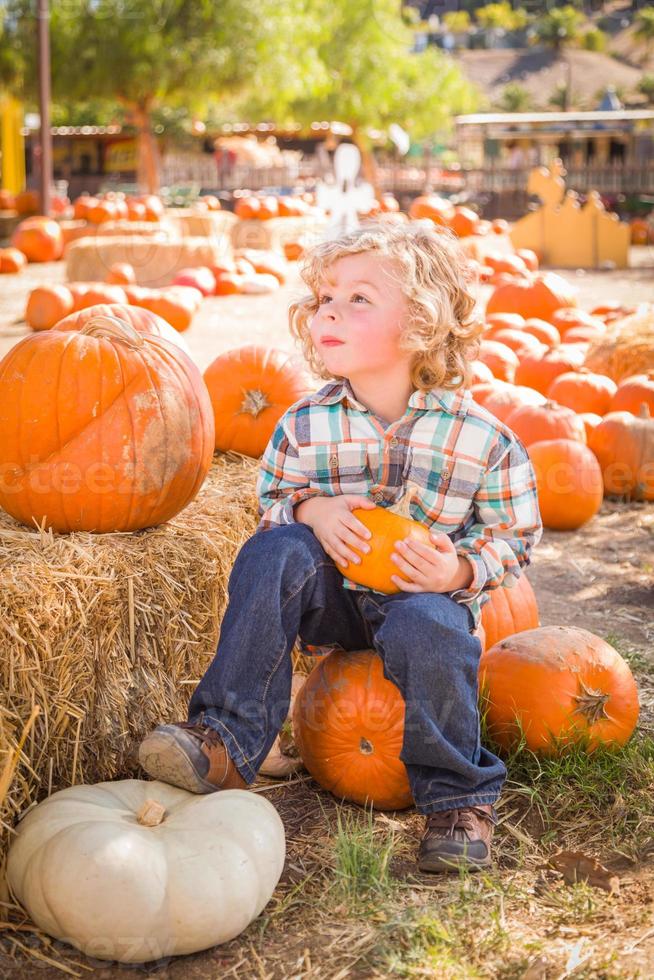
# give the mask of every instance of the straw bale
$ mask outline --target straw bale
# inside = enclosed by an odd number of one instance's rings
[[[233,249],[248,248],[262,250],[275,250],[283,253],[284,244],[301,241],[306,244],[310,244],[321,237],[326,228],[326,219],[311,215],[299,217],[280,217],[264,221],[258,220],[239,220],[233,225],[231,235]]]
[[[237,223],[237,219],[233,212],[227,211],[200,211],[191,209],[171,208],[166,210],[166,218],[180,237],[193,236],[205,237],[220,241],[224,240],[224,246],[226,250],[231,250],[231,234],[233,226]]]
[[[585,361],[585,367],[597,373],[605,374],[617,382],[631,375],[654,369],[654,304],[642,304],[635,313],[615,322],[606,334],[588,350]]]
[[[96,535],[84,532],[60,535],[24,527],[0,511],[0,641],[2,645],[0,701],[0,773],[15,756],[22,731],[32,722],[4,803],[0,795],[0,867],[13,824],[31,803],[71,784],[137,776],[136,746],[147,731],[163,720],[185,719],[189,697],[215,653],[219,627],[227,599],[227,581],[236,553],[258,524],[255,483],[258,461],[229,454],[217,456],[198,498],[172,521],[147,531]]]
[[[117,262],[128,262],[133,266],[138,284],[151,287],[165,286],[171,283],[177,273],[184,268],[215,264],[223,258],[229,245],[227,239],[212,239],[201,237],[167,238],[164,231],[151,238],[135,235],[83,238],[70,244],[65,255],[67,276],[70,281],[104,281],[110,267]]]

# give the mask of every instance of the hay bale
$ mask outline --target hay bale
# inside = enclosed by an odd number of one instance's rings
[[[166,212],[166,218],[180,237],[198,236],[224,242],[226,250],[231,250],[231,237],[232,229],[238,220],[232,212],[226,211],[199,211],[191,209],[169,208]]]
[[[138,772],[136,749],[143,735],[162,720],[184,719],[190,695],[215,653],[219,626],[227,600],[227,581],[236,553],[258,524],[255,485],[258,462],[230,454],[217,456],[198,498],[172,521],[151,530],[132,533],[59,535],[25,528],[0,511],[0,639],[2,646],[0,698],[0,772],[10,763],[35,706],[40,709],[20,754],[14,778],[0,806],[0,868],[12,826],[28,805],[69,784],[135,776]]]
[[[284,244],[301,241],[307,245],[320,238],[327,226],[326,220],[315,216],[273,218],[265,221],[255,220],[238,220],[232,227],[231,238],[233,249],[248,248],[260,250],[274,250],[284,253]]]
[[[618,382],[631,375],[646,372],[654,369],[654,304],[642,304],[635,313],[615,322],[602,338],[590,347],[587,353],[584,366],[594,372],[604,374]]]
[[[112,265],[117,262],[128,262],[133,266],[138,284],[150,287],[169,285],[182,268],[216,264],[224,256],[229,243],[225,240],[202,238],[166,238],[166,232],[160,232],[151,238],[136,235],[109,237],[82,238],[69,246],[65,256],[68,281],[103,281]]]

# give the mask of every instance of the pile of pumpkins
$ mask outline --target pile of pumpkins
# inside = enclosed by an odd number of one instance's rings
[[[509,229],[509,223],[503,219],[498,219],[491,221],[482,218],[471,208],[460,205],[455,205],[449,200],[434,194],[425,194],[417,197],[413,200],[409,208],[409,218],[416,220],[429,220],[438,226],[447,228],[460,238],[466,238],[472,236],[486,235],[490,233],[505,235]]]
[[[287,262],[280,254],[272,251],[244,249],[212,266],[201,266],[179,270],[169,287],[149,288],[136,285],[136,272],[128,262],[116,262],[108,271],[106,282],[72,282],[61,284],[37,286],[29,295],[25,312],[25,321],[34,330],[48,330],[68,314],[99,304],[115,303],[131,305],[146,309],[164,318],[180,334],[188,329],[204,298],[237,294],[257,294],[275,292],[287,279]]]
[[[523,441],[536,471],[541,517],[546,528],[574,531],[597,513],[605,493],[635,500],[654,500],[654,372],[648,371],[615,379],[585,368],[584,364],[590,345],[604,337],[609,323],[634,311],[616,304],[601,305],[586,313],[575,306],[575,295],[567,281],[553,272],[516,279],[498,286],[488,300],[478,360],[473,364],[472,396]]]

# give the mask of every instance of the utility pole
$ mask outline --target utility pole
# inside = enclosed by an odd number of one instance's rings
[[[51,205],[51,188],[53,175],[52,154],[52,143],[50,121],[50,19],[49,0],[38,0],[37,14],[39,90],[40,134],[40,181],[41,211],[43,215],[49,216]]]

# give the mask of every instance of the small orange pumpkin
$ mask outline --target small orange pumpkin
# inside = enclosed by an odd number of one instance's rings
[[[638,691],[630,668],[617,651],[602,639],[583,629],[555,625],[520,632],[487,649],[480,659],[480,684],[489,732],[498,745],[508,750],[518,743],[523,732],[529,750],[549,755],[556,754],[577,743],[585,743],[590,753],[599,746],[620,746],[627,742],[635,729],[639,712]]]
[[[11,245],[23,253],[29,262],[46,262],[55,261],[61,258],[63,251],[63,238],[59,223],[50,219],[38,216],[26,219],[19,224],[11,236]]]
[[[73,297],[69,289],[62,285],[55,284],[50,286],[40,286],[32,290],[28,298],[25,313],[25,320],[32,329],[37,331],[50,329],[60,320],[68,315],[73,309]]]
[[[571,439],[585,444],[585,431],[583,423],[572,409],[550,401],[544,401],[541,405],[525,404],[517,408],[507,416],[506,423],[526,447],[540,441],[556,439]]]
[[[536,475],[540,513],[544,527],[555,530],[575,530],[587,522],[599,512],[603,498],[602,472],[593,452],[584,443],[568,439],[555,439],[532,443],[528,450]]]
[[[470,236],[476,233],[479,217],[472,209],[461,206],[456,206],[449,224],[454,234],[461,238]]]
[[[130,264],[123,261],[112,264],[108,272],[106,281],[110,284],[121,285],[132,285],[136,283],[136,277],[134,267]]]
[[[414,199],[411,204],[409,210],[409,217],[415,219],[422,219],[427,218],[431,220],[436,224],[445,227],[449,227],[454,215],[454,206],[446,199],[441,198],[435,195],[422,195]]]
[[[0,249],[0,274],[15,274],[21,272],[27,263],[27,259],[23,252],[16,248],[12,247]]]
[[[535,390],[521,386],[507,384],[501,388],[497,387],[484,399],[484,407],[499,420],[505,422],[513,412],[525,405],[537,406],[544,405],[546,401],[545,397]]]
[[[484,340],[480,342],[478,358],[490,368],[495,378],[513,383],[519,362],[518,357],[511,348],[494,340]]]
[[[576,306],[576,290],[562,277],[555,273],[548,272],[543,274],[539,274],[528,280],[520,280],[500,286],[495,289],[488,302],[486,313],[505,312],[517,312],[526,318],[538,318],[550,321],[553,313],[563,307]]]
[[[320,660],[310,673],[295,699],[292,718],[294,738],[301,757],[308,771],[319,784],[338,798],[384,810],[407,808],[413,801],[405,766],[400,758],[404,734],[405,703],[397,687],[384,677],[382,660],[374,650],[343,652],[336,650]]]
[[[611,402],[609,411],[628,411],[637,416],[643,404],[648,406],[650,413],[654,418],[654,369],[645,373],[631,376],[621,380]]]
[[[583,349],[571,345],[567,346],[560,345],[547,351],[541,356],[536,353],[526,353],[521,358],[515,372],[515,383],[533,388],[545,395],[553,382],[558,375],[566,372],[578,370],[583,364],[585,356]]]
[[[292,355],[282,351],[257,345],[247,345],[226,352],[218,356],[205,371],[204,380],[210,395],[215,421],[215,448],[224,451],[232,451],[256,458],[260,457],[268,444],[278,420],[290,405],[311,391],[311,380]]]
[[[610,412],[604,417],[601,423],[593,430],[589,444],[596,456],[601,468],[606,493],[625,497],[629,499],[654,501],[654,419],[650,415],[648,406],[643,404],[637,417],[626,411]]]
[[[538,605],[534,591],[524,572],[515,582],[512,587],[502,586],[488,592],[490,599],[486,601],[481,610],[481,622],[485,638],[485,648],[489,648],[507,637],[519,632],[536,628],[540,625]]]

